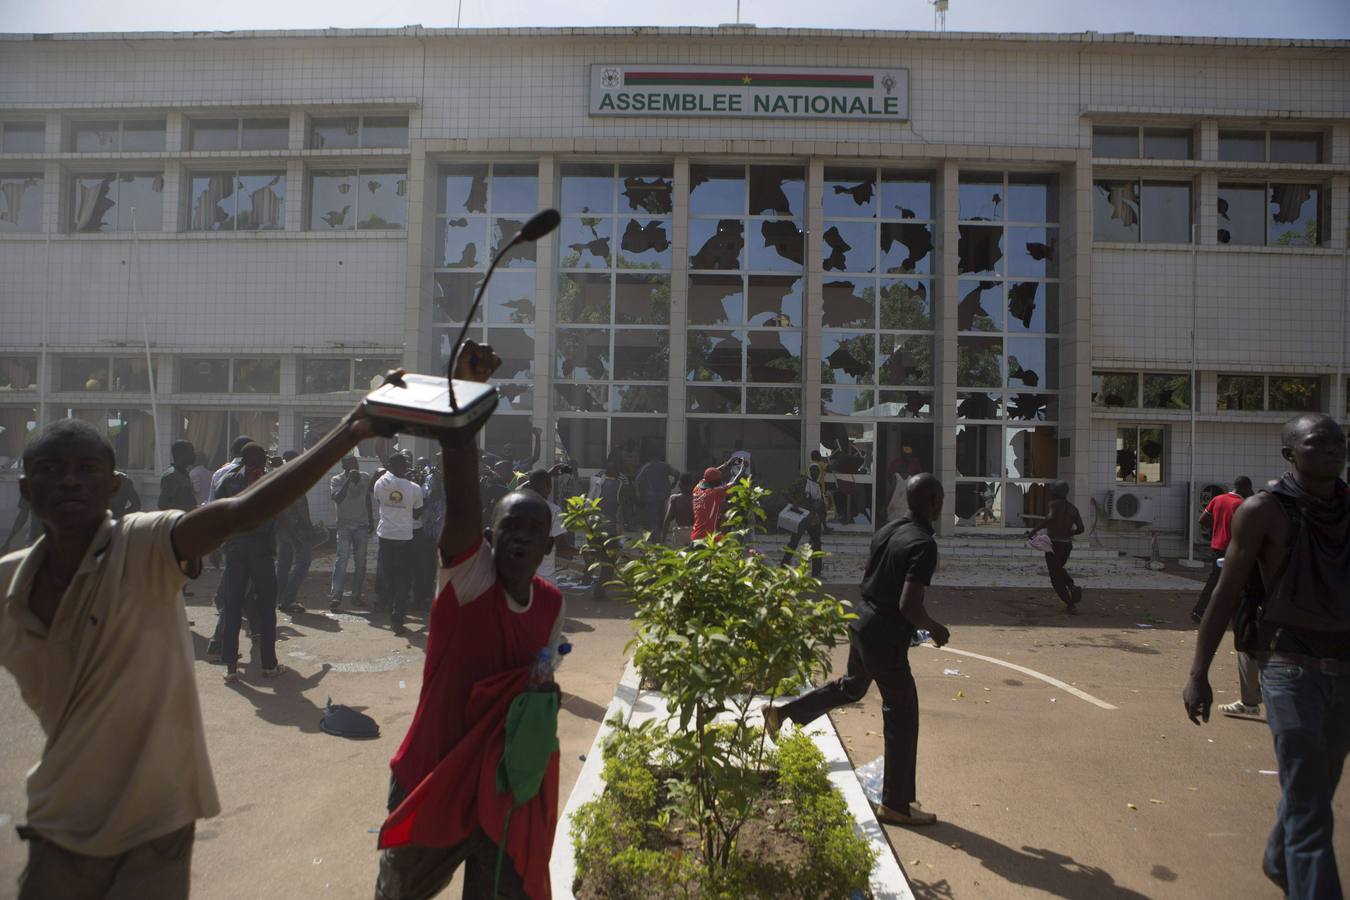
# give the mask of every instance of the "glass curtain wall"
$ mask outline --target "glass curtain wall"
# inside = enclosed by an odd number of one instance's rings
[[[498,249],[513,237],[539,207],[537,162],[515,163],[465,163],[442,166],[439,170],[432,325],[438,365],[443,370],[482,278]],[[466,337],[490,343],[504,362],[493,380],[502,394],[498,410],[484,428],[484,446],[487,452],[524,461],[531,445],[535,351],[536,243],[528,242],[513,248],[500,264]]]
[[[1019,528],[1037,524],[1047,509],[1046,480],[1056,478],[1058,461],[1059,315],[1059,266],[1058,191],[1055,177],[1010,173],[964,173],[959,182],[957,325],[957,397],[945,402],[956,402],[956,492],[953,505],[957,525]]]
[[[555,320],[553,409],[561,455],[577,467],[592,471],[616,460],[631,478],[642,461],[665,456],[670,348],[670,295],[672,256],[673,171],[670,165],[585,164],[562,164],[560,171],[560,211],[564,215],[559,242],[559,273]]]
[[[905,512],[904,496],[896,487],[911,475],[934,469],[933,412],[933,273],[934,249],[933,180],[931,174],[872,169],[825,168],[823,190],[821,380],[820,452],[829,458],[827,486],[834,526],[867,530]]]
[[[781,497],[801,469],[803,385],[802,370],[806,179],[803,165],[691,165],[690,170],[688,238],[689,246],[688,323],[686,337],[687,422],[688,436],[686,469],[696,472],[726,461],[735,451],[749,451],[754,478]]]

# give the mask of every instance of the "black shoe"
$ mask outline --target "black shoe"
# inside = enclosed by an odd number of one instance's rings
[[[407,629],[401,624],[392,626],[391,631],[394,636],[403,636],[407,634]]]

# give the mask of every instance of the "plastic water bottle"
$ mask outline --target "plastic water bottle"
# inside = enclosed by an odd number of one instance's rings
[[[544,647],[538,653],[530,672],[528,684],[528,689],[537,689],[551,681],[553,672],[555,668],[555,653],[552,647]]]

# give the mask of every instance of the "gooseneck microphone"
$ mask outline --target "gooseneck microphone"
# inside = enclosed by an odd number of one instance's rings
[[[500,249],[493,259],[478,289],[466,316],[465,321],[451,351],[448,372],[450,409],[455,412],[459,412],[454,389],[454,375],[459,355],[468,330],[479,307],[490,279],[498,264],[507,253],[519,244],[536,241],[555,230],[560,225],[561,217],[556,209],[549,208],[539,212],[526,222],[513,238]]]

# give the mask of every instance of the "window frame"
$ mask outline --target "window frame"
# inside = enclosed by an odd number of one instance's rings
[[[149,396],[152,383],[157,390],[161,388],[159,382],[162,378],[164,360],[157,356],[152,358],[152,363],[147,369],[147,386],[143,389],[118,389],[111,386],[117,375],[117,363],[133,361],[139,364],[145,362],[144,355],[102,352],[89,352],[87,353],[68,353],[56,355],[52,391],[57,394],[140,395]],[[75,388],[62,388],[65,364],[77,359],[87,360],[98,359],[104,362],[108,385],[101,389]]]
[[[163,233],[164,194],[166,178],[165,169],[118,168],[110,170],[101,168],[84,171],[69,171],[64,174],[68,192],[67,201],[64,205],[66,218],[64,234],[130,234],[134,232],[130,227],[121,228],[122,214],[117,208],[121,203],[120,193],[123,176],[159,178],[160,186],[156,193],[160,194],[160,215],[148,225],[138,219],[134,233],[146,232]],[[117,219],[111,229],[82,229],[78,227],[79,181],[85,179],[110,177],[116,186],[117,199],[113,201]]]
[[[1130,422],[1132,423],[1118,423],[1114,426],[1115,440],[1119,442],[1122,433],[1133,432],[1135,449],[1134,478],[1130,480],[1119,478],[1118,463],[1113,463],[1113,471],[1111,483],[1114,487],[1142,486],[1150,487],[1168,486],[1170,476],[1168,458],[1168,452],[1171,442],[1170,427],[1163,423]],[[1161,437],[1162,445],[1158,458],[1159,477],[1157,481],[1139,481],[1139,472],[1141,465],[1140,458],[1143,441],[1142,434],[1146,432],[1158,431]],[[1125,448],[1117,448],[1118,453]]]
[[[67,127],[66,142],[67,152],[79,154],[120,153],[162,153],[167,151],[167,119],[151,115],[143,117],[131,116],[107,117],[82,117],[70,120]],[[117,139],[114,147],[91,150],[77,150],[77,132],[81,127],[97,123],[113,121],[117,123]],[[138,122],[142,123],[153,122],[161,126],[160,131],[163,137],[162,146],[154,150],[129,150],[124,148],[127,122]]]
[[[1166,160],[1179,162],[1196,160],[1195,148],[1196,142],[1195,126],[1188,126],[1135,125],[1102,123],[1093,125],[1092,134],[1092,157],[1099,159],[1143,159]],[[1100,156],[1096,151],[1096,137],[1099,130],[1106,132],[1115,132],[1115,137],[1122,137],[1127,132],[1133,132],[1135,143],[1135,153],[1129,156]],[[1150,136],[1165,136],[1178,137],[1184,135],[1187,139],[1187,153],[1184,157],[1161,156],[1151,156],[1146,151],[1147,141]]]
[[[406,113],[361,112],[348,114],[318,115],[309,114],[306,119],[305,149],[318,151],[333,150],[408,149],[411,141],[410,115]],[[355,118],[357,123],[356,146],[349,148],[327,148],[315,145],[315,128],[317,122],[339,120]],[[405,138],[403,144],[365,144],[366,118],[404,118]]]
[[[1308,249],[1324,248],[1329,237],[1328,221],[1329,217],[1330,189],[1325,181],[1276,180],[1264,179],[1247,181],[1239,180],[1224,180],[1216,183],[1215,200],[1216,229],[1215,234],[1216,244],[1222,246]],[[1276,186],[1305,186],[1313,189],[1317,196],[1314,204],[1315,226],[1315,241],[1311,244],[1275,243],[1271,241],[1270,229],[1272,214],[1270,209],[1272,192]],[[1252,190],[1258,188],[1262,189],[1262,242],[1258,244],[1234,243],[1231,238],[1227,241],[1220,241],[1218,233],[1222,230],[1222,222],[1218,220],[1218,205],[1225,190]]]
[[[296,370],[296,395],[308,397],[334,396],[354,392],[365,393],[373,389],[368,384],[362,385],[357,383],[357,365],[367,360],[388,360],[392,365],[388,368],[397,368],[403,364],[399,354],[377,354],[357,356],[329,356],[316,354],[298,356]],[[347,386],[344,390],[332,391],[309,391],[305,389],[304,369],[307,363],[340,361],[346,363],[347,373]]]
[[[1322,165],[1326,163],[1328,135],[1326,129],[1293,129],[1279,128],[1275,129],[1256,127],[1219,128],[1216,137],[1216,148],[1217,160],[1221,162],[1235,162],[1252,164],[1301,165]],[[1299,135],[1317,138],[1317,159],[1313,162],[1280,162],[1272,159],[1272,145],[1276,134],[1283,138]],[[1254,135],[1258,133],[1262,135],[1263,154],[1261,160],[1242,160],[1225,158],[1223,154],[1224,135]]]
[[[274,232],[286,230],[287,171],[284,167],[279,169],[271,168],[257,169],[233,167],[214,169],[187,168],[182,184],[187,188],[183,192],[183,231],[195,234],[252,232]],[[239,228],[238,199],[239,188],[237,182],[241,176],[279,176],[281,188],[280,209],[281,213],[278,226]],[[231,217],[232,227],[228,229],[220,228],[194,228],[195,217],[193,208],[196,198],[194,192],[193,183],[196,178],[221,176],[230,175],[237,183],[231,194],[235,199],[235,211]]]
[[[1093,369],[1090,376],[1093,381],[1100,377],[1109,376],[1127,376],[1134,379],[1134,392],[1133,405],[1119,406],[1111,406],[1090,397],[1090,407],[1095,410],[1120,411],[1131,413],[1147,412],[1153,414],[1161,412],[1189,413],[1195,392],[1195,385],[1190,381],[1192,373],[1180,371],[1154,370],[1125,370]],[[1148,377],[1161,378],[1183,378],[1188,379],[1186,394],[1187,406],[1181,407],[1145,406],[1145,382]],[[1095,394],[1095,389],[1090,388],[1090,394]]]
[[[319,234],[357,232],[392,234],[407,233],[409,212],[407,183],[410,179],[409,166],[383,165],[377,163],[370,165],[336,166],[310,166],[306,168],[304,230]],[[380,227],[361,227],[361,198],[360,183],[364,175],[373,175],[402,177],[404,184],[402,221],[395,225]],[[356,195],[353,204],[353,219],[350,227],[315,228],[315,199],[314,180],[316,176],[353,178]]]
[[[46,153],[46,135],[47,127],[45,119],[31,119],[13,118],[11,119],[0,119],[0,152],[6,153],[23,154]],[[28,126],[29,130],[33,126],[37,126],[41,136],[39,149],[33,150],[12,150],[4,149],[6,131],[15,126]]]
[[[1195,177],[1171,177],[1115,176],[1093,172],[1093,208],[1099,201],[1096,192],[1104,183],[1125,183],[1134,185],[1137,200],[1138,220],[1135,227],[1137,235],[1134,239],[1122,239],[1118,237],[1099,237],[1096,227],[1096,213],[1093,214],[1093,243],[1158,244],[1168,246],[1192,245],[1196,240],[1198,221],[1198,194]],[[1145,186],[1177,187],[1183,185],[1187,188],[1189,196],[1188,207],[1189,215],[1186,241],[1149,240],[1145,238],[1148,216],[1145,200]]]
[[[272,115],[200,115],[188,117],[186,152],[198,153],[215,152],[241,152],[246,153],[283,151],[291,149],[290,134],[290,113]],[[235,122],[235,135],[233,147],[211,148],[199,148],[195,146],[196,123],[210,121],[223,122],[229,120]],[[258,147],[246,148],[244,144],[245,122],[268,122],[286,122],[286,138],[280,147]]]
[[[36,204],[37,214],[36,228],[30,229],[21,228],[17,219],[10,220],[15,227],[11,229],[0,230],[0,237],[10,234],[40,234],[45,232],[45,212],[47,180],[43,171],[26,171],[0,170],[0,182],[7,180],[17,181],[35,179],[40,201]]]

